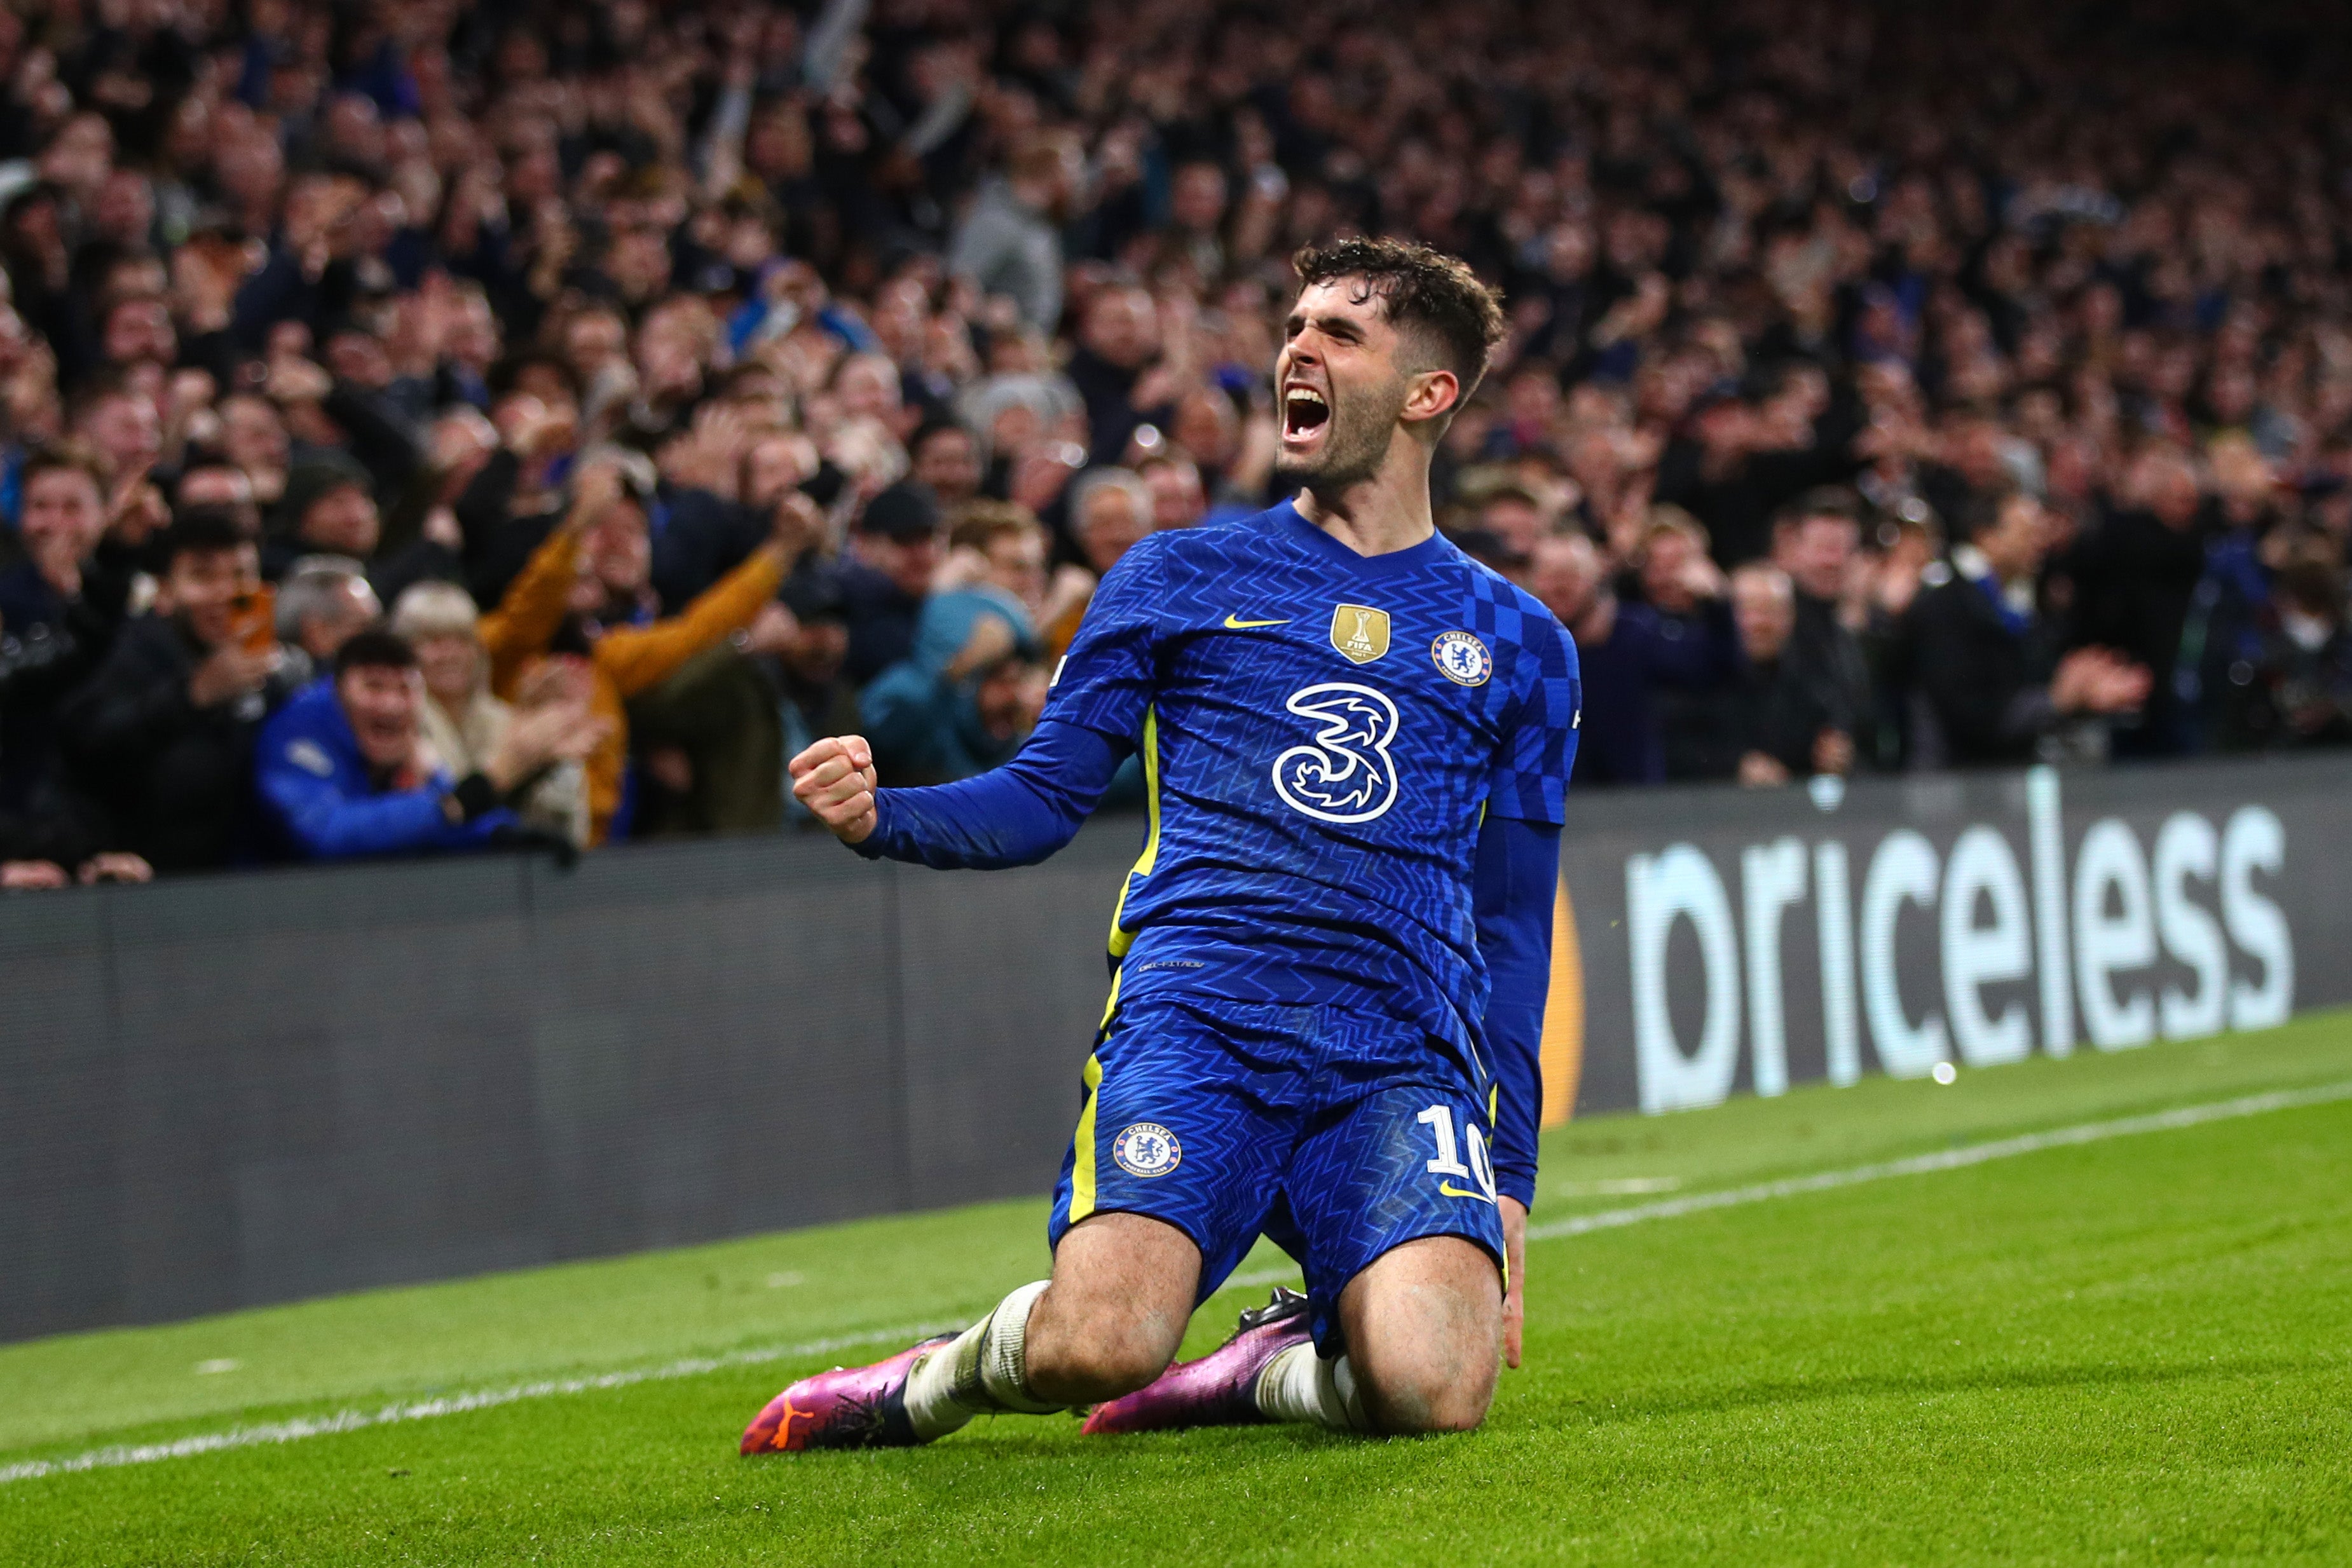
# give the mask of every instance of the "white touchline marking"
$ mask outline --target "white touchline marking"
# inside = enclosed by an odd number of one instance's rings
[[[1560,1197],[1632,1196],[1675,1191],[1683,1185],[1682,1177],[1670,1176],[1604,1178],[1585,1182],[1564,1182],[1553,1190]]]
[[[2352,1099],[2352,1081],[2305,1090],[2277,1092],[2098,1123],[2085,1124],[1899,1159],[1578,1216],[1528,1228],[1527,1240],[1560,1239],[1694,1213],[1848,1186],[1888,1177],[1954,1169],[2054,1148]],[[1221,1290],[1285,1283],[1299,1279],[1300,1270],[1294,1264],[1231,1276]],[[1589,1188],[1594,1192],[1654,1190],[1654,1182],[1672,1186],[1678,1177],[1594,1181]]]
[[[1894,1160],[1572,1217],[1528,1228],[1528,1240],[1561,1239],[1659,1219],[1849,1186],[1891,1177],[1957,1169],[2047,1150],[2352,1099],[2352,1081],[2304,1090],[2278,1092],[2056,1129]]]
[[[645,1382],[691,1377],[724,1369],[799,1358],[870,1343],[914,1341],[942,1331],[934,1325],[879,1330],[711,1356],[685,1358],[658,1366],[528,1383],[389,1404],[376,1410],[345,1409],[329,1415],[245,1427],[151,1444],[111,1446],[54,1460],[26,1460],[0,1467],[0,1485],[58,1474],[143,1464],[237,1448],[293,1442],[321,1436],[467,1413],[529,1400],[624,1387]]]
[[[0,1467],[0,1485],[59,1474],[142,1464],[456,1415],[524,1401],[694,1376],[726,1368],[793,1359],[869,1343],[913,1341],[941,1330],[935,1325],[867,1332],[717,1356],[684,1358],[660,1366],[541,1381],[387,1405],[374,1411],[352,1409],[148,1444],[112,1446],[55,1460],[27,1460]],[[1528,1240],[1559,1239],[1682,1215],[1853,1186],[1892,1176],[1950,1170],[2051,1149],[2352,1099],[2352,1081],[2300,1091],[2284,1091],[2057,1129],[1895,1160],[1594,1213],[1529,1228]],[[1294,1268],[1255,1272],[1228,1281],[1228,1287],[1278,1283],[1297,1276]]]

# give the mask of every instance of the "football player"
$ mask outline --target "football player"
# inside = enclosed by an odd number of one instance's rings
[[[1114,977],[1052,1207],[1052,1278],[1021,1286],[964,1333],[785,1388],[744,1434],[742,1451],[920,1444],[979,1414],[1090,1407],[1089,1432],[1282,1419],[1379,1434],[1470,1429],[1486,1416],[1502,1359],[1517,1360],[1520,1242],[1534,1186],[1541,1030],[1561,824],[1580,710],[1574,645],[1538,601],[1465,555],[1433,528],[1428,478],[1433,454],[1504,331],[1496,298],[1458,261],[1413,244],[1354,238],[1305,252],[1276,372],[1281,415],[1279,479],[1295,497],[1239,524],[1148,535],[1105,578],[1054,681],[1042,723],[1017,758],[986,775],[935,789],[883,789],[861,737],[822,739],[791,761],[795,796],[856,852],[947,868],[1032,864],[1067,843],[1128,756],[1139,753],[1149,792],[1149,836],[1120,895],[1109,943]],[[1222,1284],[1263,1231],[1301,1261],[1307,1288],[1250,1313],[1223,1350],[1170,1369],[1192,1311]]]

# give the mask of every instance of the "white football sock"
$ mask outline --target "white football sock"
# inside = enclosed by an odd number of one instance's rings
[[[1280,1352],[1262,1371],[1253,1392],[1260,1412],[1273,1421],[1318,1424],[1337,1431],[1367,1432],[1370,1430],[1349,1362],[1345,1355],[1327,1361],[1318,1356],[1313,1343],[1301,1343]]]
[[[957,1430],[978,1413],[1047,1413],[1062,1407],[1038,1401],[1027,1391],[1025,1369],[1025,1330],[1030,1312],[1050,1282],[1039,1280],[1011,1291],[993,1311],[953,1341],[926,1354],[910,1374],[905,1393],[905,1406],[917,1436],[926,1442]]]
[[[905,1407],[917,1436],[925,1442],[942,1437],[966,1424],[974,1413],[953,1401],[953,1369],[965,1338],[985,1332],[985,1320],[970,1327],[957,1341],[938,1347],[921,1358],[909,1375],[904,1396]]]

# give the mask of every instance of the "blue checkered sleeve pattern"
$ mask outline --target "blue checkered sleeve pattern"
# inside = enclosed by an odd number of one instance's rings
[[[1054,673],[1044,717],[1079,725],[1133,747],[1140,745],[1145,712],[1153,700],[1160,608],[1166,594],[1162,557],[1165,536],[1148,536],[1128,550],[1103,578],[1087,609],[1070,649]]]
[[[1517,650],[1521,691],[1510,728],[1498,754],[1487,797],[1489,812],[1527,821],[1560,825],[1565,823],[1565,798],[1580,728],[1581,688],[1577,652],[1570,634],[1538,606],[1532,616],[1517,605],[1497,605],[1497,637]]]

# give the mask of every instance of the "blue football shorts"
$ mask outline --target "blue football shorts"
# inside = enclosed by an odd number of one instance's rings
[[[1263,1232],[1302,1265],[1318,1349],[1338,1354],[1338,1296],[1357,1273],[1392,1248],[1423,1237],[1457,1236],[1480,1245],[1502,1269],[1504,1246],[1490,1157],[1491,1109],[1486,1091],[1444,1046],[1400,1020],[1328,1006],[1242,1003],[1189,994],[1120,1000],[1107,1021],[1082,1074],[1083,1109],[1058,1180],[1047,1237],[1055,1247],[1072,1225],[1102,1211],[1140,1213],[1183,1229],[1203,1254],[1196,1305],[1223,1285]]]

